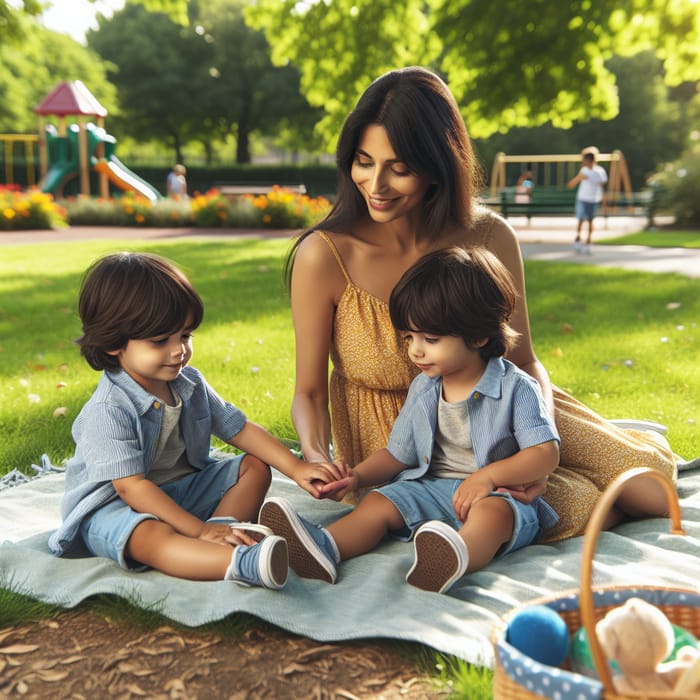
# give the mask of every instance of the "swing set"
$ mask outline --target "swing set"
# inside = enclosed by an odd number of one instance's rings
[[[573,206],[574,193],[566,188],[566,183],[577,174],[581,166],[582,153],[568,154],[509,155],[499,151],[494,160],[490,182],[490,199],[494,202],[506,203],[506,195],[512,194],[517,176],[527,170],[531,171],[535,185],[531,204],[515,204],[518,209],[522,207],[531,209],[533,213],[571,213]],[[626,212],[636,204],[641,204],[633,193],[627,164],[623,153],[619,150],[615,150],[611,153],[596,153],[596,163],[601,164],[608,164],[608,181],[602,203],[601,214],[605,215]],[[519,171],[513,176],[513,168],[507,169],[512,163],[520,166]],[[542,208],[548,211],[538,211]]]

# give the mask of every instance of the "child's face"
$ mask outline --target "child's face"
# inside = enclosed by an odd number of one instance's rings
[[[168,336],[160,336],[144,339],[130,339],[125,348],[110,353],[117,357],[123,370],[127,372],[133,379],[145,389],[155,395],[160,396],[167,387],[167,383],[175,379],[189,362],[193,354],[192,339],[192,328],[188,325],[173,334]]]
[[[411,361],[425,374],[431,377],[442,376],[443,380],[452,378],[464,373],[468,374],[483,367],[485,363],[477,350],[469,348],[461,337],[451,336],[440,336],[419,331],[405,331],[403,334]]]

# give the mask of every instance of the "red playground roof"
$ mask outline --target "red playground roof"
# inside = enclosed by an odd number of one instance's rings
[[[58,116],[73,115],[80,115],[102,117],[107,116],[107,111],[80,80],[75,81],[65,81],[57,85],[49,95],[35,108],[35,112],[42,115],[54,115]]]

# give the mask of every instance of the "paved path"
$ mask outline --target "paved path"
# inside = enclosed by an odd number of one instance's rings
[[[530,223],[525,217],[513,217],[509,221],[515,228],[521,243],[524,258],[561,262],[588,264],[653,272],[673,272],[700,278],[700,249],[674,248],[652,248],[641,246],[613,246],[592,244],[592,255],[576,254],[572,245],[576,224],[572,217],[534,217]],[[0,244],[11,245],[89,240],[97,238],[120,240],[173,239],[196,237],[202,240],[215,240],[237,238],[289,237],[294,231],[249,230],[237,229],[230,230],[187,228],[73,227],[62,231],[0,232]],[[611,217],[606,221],[598,218],[594,241],[615,237],[643,229],[647,220],[642,217]]]
[[[654,248],[643,246],[622,246],[596,245],[595,241],[612,238],[642,230],[645,226],[647,219],[638,217],[610,217],[607,222],[600,218],[596,220],[591,255],[584,255],[576,252],[572,246],[577,220],[567,217],[533,218],[530,225],[525,218],[514,218],[509,220],[518,233],[524,258],[561,262],[588,264],[653,272],[674,272],[693,277],[700,277],[700,249],[678,248]]]

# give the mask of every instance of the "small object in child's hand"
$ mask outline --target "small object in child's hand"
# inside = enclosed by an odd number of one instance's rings
[[[341,479],[320,485],[320,491],[322,495],[326,496],[334,494],[342,490],[348,486],[351,482],[351,478],[352,477],[348,476]]]

